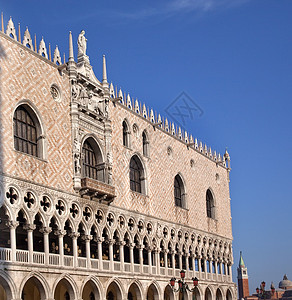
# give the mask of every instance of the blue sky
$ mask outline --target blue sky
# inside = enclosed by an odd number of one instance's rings
[[[50,1],[44,5],[39,1],[4,1],[0,8],[4,13],[5,28],[10,15],[16,24],[21,23],[22,34],[28,25],[31,34],[37,33],[38,44],[42,36],[53,48],[56,43],[68,58],[68,31],[72,31],[75,43],[81,29],[85,29],[88,42],[87,51],[97,76],[101,79],[102,55],[106,54],[109,80],[126,92],[164,115],[167,107],[183,92],[187,93],[190,97],[204,112],[186,120],[185,129],[214,149],[222,153],[227,145],[231,158],[231,189],[235,266],[241,249],[250,275],[250,293],[264,280],[270,285],[271,280],[277,285],[285,273],[292,279],[291,239],[292,221],[292,199],[288,188],[291,184],[292,152],[291,116],[292,104],[292,0],[197,0],[143,1]]]

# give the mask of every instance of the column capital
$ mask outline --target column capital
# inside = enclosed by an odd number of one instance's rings
[[[102,243],[104,240],[104,238],[102,237],[97,237],[96,240],[97,243]]]
[[[68,235],[73,239],[77,239],[80,235],[80,233],[78,232],[72,232]]]
[[[108,239],[106,242],[107,244],[112,245],[115,243],[115,239]]]
[[[9,227],[11,229],[16,229],[19,224],[19,223],[20,222],[16,221],[10,220],[12,221],[6,221],[6,223],[5,223],[7,227]]]
[[[120,241],[116,243],[118,246],[123,246],[127,243],[124,241]]]
[[[57,230],[53,233],[59,237],[64,237],[66,235],[67,231],[66,230],[62,230],[61,229]]]
[[[48,233],[52,232],[52,228],[50,227],[42,227],[42,229],[41,227],[39,231],[44,234],[50,234]]]
[[[36,229],[36,225],[34,224],[24,224],[23,229],[29,231],[27,232],[32,231]]]
[[[89,241],[93,239],[93,236],[91,235],[83,235],[82,238],[82,240],[87,241]]]

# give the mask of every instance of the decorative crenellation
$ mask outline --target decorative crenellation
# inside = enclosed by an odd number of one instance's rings
[[[188,146],[208,157],[215,162],[229,169],[230,167],[230,157],[226,149],[224,155],[222,155],[213,150],[201,141],[196,138],[194,139],[192,135],[185,131],[179,126],[165,118],[164,118],[158,113],[152,109],[147,108],[145,104],[131,98],[130,94],[123,93],[122,89],[114,89],[113,82],[110,85],[110,96],[113,101],[119,103],[147,120],[152,123],[155,128],[159,128],[164,131],[183,142]]]
[[[39,46],[37,46],[37,42],[36,35],[34,35],[34,40],[33,40],[27,26],[25,31],[24,33],[22,41],[21,38],[20,24],[18,24],[18,35],[15,26],[13,22],[12,17],[10,17],[7,24],[6,30],[5,32],[4,25],[3,12],[1,15],[1,31],[11,38],[12,39],[22,44],[28,48],[36,53],[52,62],[57,65],[61,65],[66,62],[65,61],[65,53],[64,55],[64,59],[63,63],[62,60],[58,46],[56,46],[54,52],[53,56],[52,58],[50,43],[47,49],[47,47],[43,36],[39,44]]]

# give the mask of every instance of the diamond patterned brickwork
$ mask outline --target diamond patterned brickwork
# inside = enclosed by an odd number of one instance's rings
[[[1,33],[0,37],[1,57],[0,89],[1,95],[1,124],[3,129],[1,139],[6,142],[2,145],[3,151],[3,169],[4,173],[24,179],[56,188],[71,192],[73,191],[72,182],[72,150],[69,103],[70,103],[70,90],[68,76],[59,72],[56,66],[55,66]],[[13,131],[13,113],[19,102],[25,100],[29,100],[38,111],[42,119],[42,124],[45,128],[46,150],[45,148],[46,155],[45,159],[39,159],[14,150]],[[54,100],[50,92],[50,88],[53,83],[61,89],[61,101],[59,102]]]
[[[227,170],[205,156],[190,148],[180,141],[157,128],[155,130],[152,124],[119,104],[110,103],[110,108],[112,124],[113,176],[117,196],[112,204],[170,221],[184,224],[220,235],[232,238],[231,223],[229,188]],[[133,154],[137,154],[141,157],[146,169],[147,183],[147,196],[132,192],[129,183],[129,163]],[[182,174],[186,189],[186,194],[187,209],[176,207],[174,201],[174,178],[178,173]],[[212,189],[215,197],[216,213],[216,220],[206,218],[206,192],[208,188]],[[124,147],[122,140],[122,122],[126,118],[130,126],[130,148]],[[142,156],[142,133],[145,128],[147,132],[150,144],[150,158]],[[132,128],[135,122],[138,126],[138,132],[134,133]],[[172,153],[168,156],[167,147],[172,147]],[[192,168],[190,160],[195,162]]]

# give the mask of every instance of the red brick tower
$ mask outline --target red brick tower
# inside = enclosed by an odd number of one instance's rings
[[[238,277],[237,275],[238,281],[238,285],[239,299],[245,298],[245,297],[249,296],[249,287],[248,278],[247,269],[245,266],[242,256],[242,252],[240,252],[240,255],[239,266],[237,269]]]

